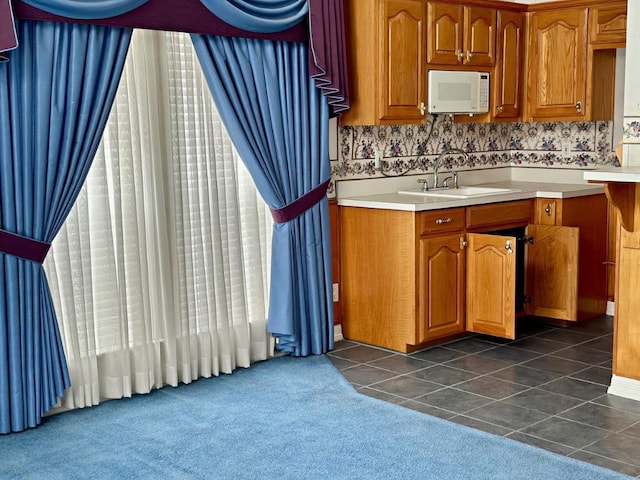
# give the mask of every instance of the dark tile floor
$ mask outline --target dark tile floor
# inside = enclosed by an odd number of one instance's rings
[[[606,394],[611,377],[613,317],[603,316],[571,327],[559,327],[545,324],[536,319],[526,318],[519,319],[517,340],[507,341],[493,337],[476,335],[407,355],[344,340],[337,342],[335,348],[328,356],[349,382],[361,393],[445,419],[509,438],[640,478],[640,402]]]

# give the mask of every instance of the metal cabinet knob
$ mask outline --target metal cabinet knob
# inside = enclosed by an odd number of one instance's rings
[[[512,242],[509,240],[507,240],[505,246],[506,251],[511,254],[513,251]]]

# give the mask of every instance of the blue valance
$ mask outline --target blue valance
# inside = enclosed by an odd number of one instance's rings
[[[265,33],[272,33],[282,31],[292,27],[305,19],[308,12],[308,0],[201,0],[202,4],[224,22],[247,31]]]
[[[52,14],[74,19],[103,19],[118,16],[133,10],[146,3],[149,0],[22,0],[27,4],[33,7]]]

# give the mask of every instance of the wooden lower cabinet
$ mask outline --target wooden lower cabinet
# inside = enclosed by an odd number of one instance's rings
[[[609,271],[608,264],[612,261],[611,252],[616,249],[608,243],[610,218],[607,200],[604,194],[592,195],[562,199],[540,198],[536,199],[534,215],[534,224],[576,227],[580,232],[577,239],[577,249],[579,253],[577,257],[577,312],[558,317],[567,320],[581,320],[605,313],[608,297],[607,275]],[[566,237],[558,237],[558,244],[550,243],[551,254],[561,254],[554,246],[570,240]],[[562,285],[557,283],[549,289],[562,290]],[[542,311],[534,314],[544,316],[549,316]],[[557,296],[563,293],[558,291]]]
[[[467,291],[467,329],[472,332],[480,333],[513,339],[515,338],[516,272],[516,242],[514,238],[497,235],[483,234],[468,234]]]
[[[533,243],[526,246],[526,292],[531,301],[526,304],[526,312],[531,315],[571,321],[577,320],[579,236],[579,229],[574,227],[566,227],[546,225],[530,225],[527,229],[527,236],[531,238]]]
[[[571,321],[579,319],[580,290],[589,287],[578,283],[582,244],[592,256],[591,262],[601,261],[592,244],[599,244],[599,234],[585,222],[577,226],[530,224],[532,218],[540,219],[546,205],[541,201],[542,213],[533,210],[533,202],[529,200],[424,212],[412,212],[350,207],[341,207],[341,306],[342,331],[345,338],[403,352],[410,352],[436,341],[467,332],[472,332],[513,339],[516,334],[516,318],[520,313]],[[561,201],[550,210],[556,214],[555,223],[569,222],[567,215],[579,202]],[[595,222],[600,221],[593,208],[604,198],[585,198],[584,206]],[[591,278],[592,283],[602,286],[606,309],[606,274]],[[606,244],[606,202],[605,198],[605,218],[599,226]]]
[[[426,342],[464,332],[465,328],[465,265],[464,232],[460,231],[449,235],[430,237],[422,237],[419,242],[418,322],[418,343]]]

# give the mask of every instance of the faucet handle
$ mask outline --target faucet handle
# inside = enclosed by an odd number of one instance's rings
[[[459,188],[458,179],[458,173],[454,171],[453,173],[452,171],[454,185],[453,188],[455,189]]]
[[[424,191],[428,191],[429,188],[427,179],[419,178],[421,179],[417,179],[417,183],[422,184],[422,190]]]

